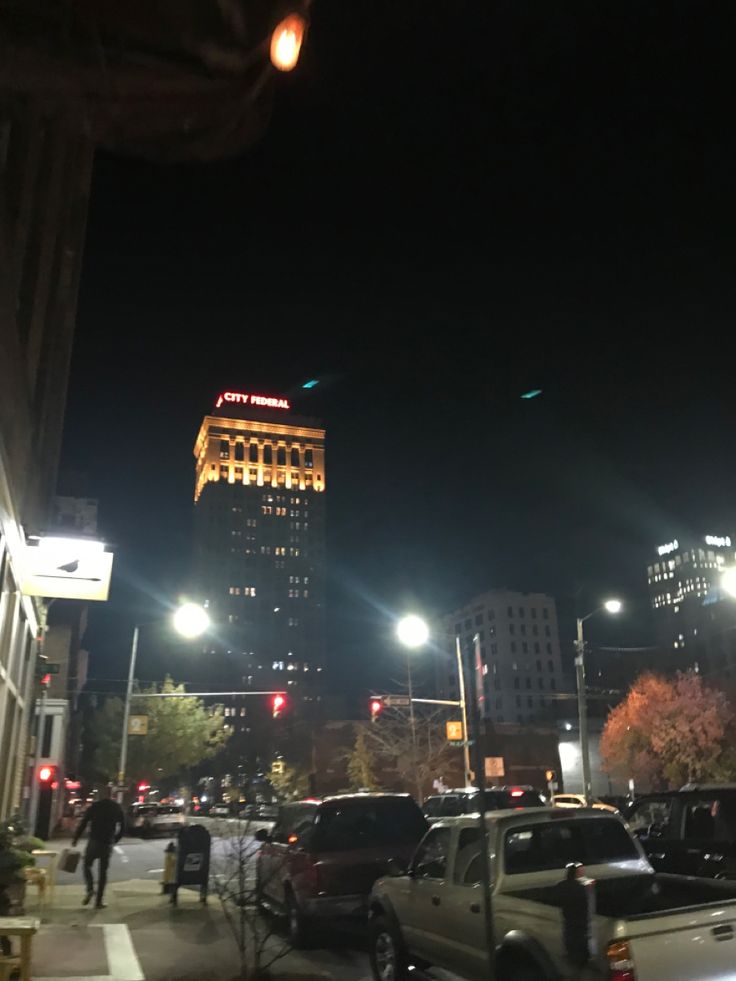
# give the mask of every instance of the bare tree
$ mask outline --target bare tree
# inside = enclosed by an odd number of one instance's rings
[[[413,733],[408,711],[396,710],[385,710],[377,720],[360,726],[358,736],[365,748],[363,752],[370,753],[375,762],[374,772],[379,774],[386,769],[394,770],[404,787],[412,793],[418,784],[424,794],[431,792],[433,780],[442,778],[462,765],[456,748],[447,743],[445,731],[446,710],[432,709],[421,714],[415,713]]]
[[[292,946],[287,936],[279,930],[276,918],[265,913],[261,906],[261,891],[267,883],[262,879],[263,871],[257,868],[257,856],[262,844],[255,836],[256,829],[251,821],[242,821],[235,824],[229,824],[222,839],[222,848],[215,858],[212,877],[213,890],[220,900],[225,918],[230,928],[238,950],[240,970],[239,977],[245,981],[261,981],[270,977],[269,968],[291,951]],[[273,865],[268,872],[269,877],[277,876],[280,870]]]

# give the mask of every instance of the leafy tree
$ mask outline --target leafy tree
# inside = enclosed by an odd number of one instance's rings
[[[658,786],[667,785],[675,787],[696,780],[722,778],[731,765],[728,749],[728,729],[734,717],[724,694],[706,686],[697,672],[690,671],[677,674],[673,680],[650,672],[640,676],[632,686],[625,700],[610,712],[601,739],[601,754],[604,770]]]
[[[269,780],[280,800],[285,801],[307,796],[309,792],[309,779],[308,774],[302,767],[285,765],[282,773],[271,773]]]
[[[347,759],[347,770],[350,783],[350,789],[355,791],[363,788],[374,791],[380,789],[375,773],[377,763],[374,750],[368,743],[365,730],[361,727],[357,733],[354,747]]]
[[[148,735],[129,735],[128,740],[127,776],[131,781],[171,776],[216,754],[229,738],[229,732],[224,725],[222,707],[208,708],[203,701],[194,697],[160,698],[132,698],[131,714],[147,715],[148,719]],[[120,698],[110,698],[93,715],[85,731],[85,738],[94,744],[94,766],[97,776],[104,780],[114,780],[118,771],[124,704]],[[160,692],[185,692],[184,685],[176,685],[168,675],[161,687]],[[158,690],[154,685],[143,693],[152,693]]]

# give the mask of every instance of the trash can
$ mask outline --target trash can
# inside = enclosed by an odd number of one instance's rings
[[[171,894],[171,905],[177,905],[177,894],[180,886],[200,886],[200,899],[202,903],[207,903],[208,883],[210,862],[211,836],[205,827],[195,824],[184,828],[179,832],[176,871],[176,875]]]

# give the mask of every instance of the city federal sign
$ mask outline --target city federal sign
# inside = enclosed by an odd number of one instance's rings
[[[25,543],[20,580],[21,591],[25,596],[93,601],[106,601],[108,597],[113,560],[113,553],[106,550],[105,542],[89,539],[48,536],[31,538]]]
[[[283,409],[290,410],[290,404],[287,398],[279,398],[257,394],[234,392],[227,391],[220,394],[217,399],[215,404],[215,408],[219,408],[226,403],[257,406],[262,407]]]

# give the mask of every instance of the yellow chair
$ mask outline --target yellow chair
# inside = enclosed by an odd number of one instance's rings
[[[0,954],[0,981],[12,981],[13,975],[19,976],[21,971],[21,957],[14,955],[4,956]]]
[[[28,885],[33,885],[37,886],[38,892],[38,904],[43,907],[47,900],[49,876],[47,868],[29,867],[23,870],[24,876]]]

